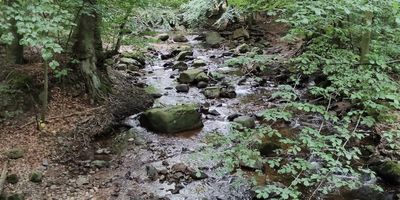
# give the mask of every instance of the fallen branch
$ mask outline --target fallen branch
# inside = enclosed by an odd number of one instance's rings
[[[7,170],[8,166],[7,167],[8,163],[7,161],[6,161],[3,166],[3,168],[0,178],[0,195],[2,194],[4,186],[6,181],[7,174],[8,168]]]

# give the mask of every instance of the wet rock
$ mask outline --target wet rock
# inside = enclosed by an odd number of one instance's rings
[[[7,176],[6,179],[7,183],[14,184],[18,183],[19,179],[19,177],[15,174],[11,174]]]
[[[202,69],[188,69],[190,70],[183,71],[180,75],[178,79],[179,82],[182,83],[191,83],[195,81],[197,76],[202,73],[204,73]]]
[[[91,165],[98,168],[103,168],[108,167],[110,163],[108,161],[102,160],[95,160],[91,162]]]
[[[202,172],[201,171],[197,172],[193,170],[190,175],[192,179],[197,180],[205,179],[209,177],[208,176],[206,173]]]
[[[155,180],[158,178],[158,173],[157,169],[153,166],[151,165],[150,165],[146,166],[147,177],[148,175],[149,179],[154,181]]]
[[[43,174],[41,172],[37,171],[33,172],[32,172],[29,177],[31,177],[28,179],[32,182],[38,183],[42,182]]]
[[[176,133],[196,129],[203,127],[201,116],[196,105],[187,104],[189,105],[182,105],[172,106],[161,108],[156,108],[150,109],[143,113],[140,118],[141,125],[153,131],[164,133]]]
[[[192,56],[193,56],[193,52],[191,51],[183,51],[179,53],[176,57],[176,58],[178,61],[182,61],[187,60],[187,57]]]
[[[163,95],[164,94],[158,93],[151,93],[150,95],[155,99],[161,98]]]
[[[166,68],[172,67],[174,64],[173,62],[167,62],[163,64],[163,67]]]
[[[243,38],[248,39],[250,38],[250,34],[249,33],[246,29],[242,28],[238,28],[240,29],[236,29],[233,33],[233,34],[232,38],[235,39]]]
[[[188,65],[184,62],[180,61],[178,62],[177,62],[172,66],[173,70],[177,70],[176,69],[180,71],[184,71],[188,69]]]
[[[10,159],[18,159],[23,157],[24,155],[24,151],[20,148],[14,148],[9,150],[4,154]]]
[[[210,110],[209,109],[208,114],[215,116],[219,116],[220,114],[218,111],[213,109],[214,110]]]
[[[189,85],[185,84],[180,84],[175,87],[177,92],[187,93],[189,90]]]
[[[121,63],[120,63],[114,68],[117,70],[122,70],[120,71],[127,70],[128,69],[127,64]]]
[[[379,165],[373,168],[373,169],[378,175],[379,176],[387,182],[391,184],[398,185],[400,185],[400,163],[395,161],[386,161]]]
[[[220,97],[225,98],[235,98],[237,94],[236,95],[235,88],[232,86],[227,86],[229,87],[221,88],[220,95]]]
[[[185,164],[181,163],[176,163],[178,164],[174,164],[171,168],[172,171],[177,172],[181,172],[185,173],[186,172],[188,168]]]
[[[124,57],[120,59],[120,62],[128,65],[132,65],[139,66],[143,67],[145,65],[143,65],[138,61],[132,58],[131,58]]]
[[[179,194],[179,191],[185,187],[181,184],[176,184],[174,189],[167,190],[169,191],[173,194]]]
[[[206,88],[208,85],[208,83],[204,81],[200,81],[197,83],[197,87],[200,88]]]
[[[221,91],[220,87],[208,87],[204,89],[203,94],[204,94],[206,98],[211,99],[215,99],[220,97],[220,89]]]
[[[212,72],[211,71],[210,76],[217,81],[221,81],[224,77],[225,76],[217,72]]]
[[[197,68],[201,67],[206,66],[206,65],[205,61],[200,59],[197,59],[193,61],[192,67]]]
[[[165,33],[158,35],[158,39],[162,41],[167,41],[169,39],[169,35]]]
[[[255,123],[255,119],[251,117],[247,116],[240,116],[236,118],[232,121],[239,124],[244,127],[249,128],[254,128],[256,124]]]
[[[128,65],[127,68],[128,70],[133,71],[138,71],[140,68],[138,66],[134,65]]]
[[[206,43],[212,47],[218,47],[223,40],[224,40],[218,32],[208,32],[206,35]]]
[[[183,35],[179,34],[174,36],[173,37],[173,41],[176,42],[188,42],[188,39]]]
[[[237,50],[237,52],[241,53],[245,53],[250,51],[250,48],[248,44],[243,44],[239,46],[238,46],[236,50]]]
[[[202,72],[198,74],[195,78],[194,82],[198,82],[202,81],[204,82],[208,82],[208,77],[206,73],[204,72]]]
[[[162,160],[162,165],[165,166],[169,166],[169,165],[168,161],[164,160],[163,162]]]
[[[227,117],[228,121],[232,121],[237,118],[237,117],[242,116],[242,115],[238,113],[233,113],[235,114],[232,114]]]

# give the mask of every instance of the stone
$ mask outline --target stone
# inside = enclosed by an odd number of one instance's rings
[[[167,41],[169,39],[169,35],[165,33],[158,35],[158,39],[162,41]]]
[[[208,178],[208,175],[205,173],[201,171],[197,172],[196,171],[192,171],[190,175],[192,179],[197,180],[205,179]]]
[[[20,148],[15,148],[11,149],[6,152],[6,156],[10,159],[18,159],[23,157],[24,155],[24,151]]]
[[[251,117],[247,116],[240,116],[236,118],[232,121],[234,122],[241,125],[242,126],[246,128],[254,128],[256,124],[255,123],[255,119]]]
[[[373,168],[374,171],[376,171],[377,175],[381,177],[382,179],[391,184],[398,185],[400,185],[400,163],[395,161],[386,161],[381,164]]]
[[[25,199],[24,194],[16,193],[18,194],[12,194],[7,197],[7,200],[24,200]]]
[[[240,29],[236,29],[233,33],[233,34],[232,38],[235,39],[243,38],[248,39],[250,38],[250,34],[249,33],[246,29],[242,28],[238,28]]]
[[[195,78],[194,82],[200,82],[201,81],[208,82],[208,77],[206,73],[204,72],[202,72],[198,74]]]
[[[128,69],[127,64],[123,63],[120,63],[116,65],[115,69],[118,70],[127,70]]]
[[[188,69],[188,65],[184,62],[180,61],[178,62],[177,62],[172,66],[173,70],[177,70],[176,69],[180,71],[184,71]]]
[[[236,93],[235,88],[233,86],[229,86],[227,87],[221,88],[220,95],[220,97],[225,98],[235,98],[237,94]]]
[[[176,42],[188,42],[188,40],[184,35],[178,34],[179,35],[175,35],[173,38],[173,41]]]
[[[76,181],[77,186],[80,187],[84,185],[88,185],[89,184],[89,180],[88,177],[84,176],[79,176]]]
[[[206,98],[211,99],[215,99],[220,97],[220,92],[221,88],[219,87],[208,87],[204,89],[203,94],[204,94]]]
[[[172,171],[177,172],[181,172],[185,173],[186,172],[188,168],[185,164],[181,163],[176,163],[178,164],[174,164],[171,168]]]
[[[120,59],[120,62],[125,64],[130,65],[142,66],[142,64],[136,60],[132,58],[131,58],[124,57]]]
[[[186,60],[188,56],[193,56],[193,52],[191,51],[183,51],[179,53],[176,57],[176,58],[178,61],[182,61]]]
[[[225,76],[220,73],[216,72],[212,72],[211,71],[210,76],[217,81],[221,81],[224,77]]]
[[[156,132],[167,133],[176,133],[184,131],[192,130],[197,129],[203,127],[201,115],[198,111],[198,106],[191,104],[186,104],[182,105],[170,106],[162,108],[153,108],[146,111],[141,115],[140,120],[141,125],[151,130]]]
[[[204,60],[200,59],[197,59],[193,61],[192,67],[197,68],[206,66],[206,64]]]
[[[151,165],[147,165],[146,167],[146,171],[147,175],[149,178],[149,179],[154,181],[155,180],[158,178],[158,173],[157,169],[153,166]]]
[[[242,44],[238,46],[236,50],[237,50],[237,52],[241,53],[245,53],[250,51],[250,48],[248,44]]]
[[[93,160],[91,163],[91,165],[95,167],[100,168],[108,167],[110,163],[108,161],[102,160]]]
[[[31,177],[28,179],[32,182],[38,183],[42,182],[43,176],[43,174],[42,173],[38,171],[35,171],[31,173],[29,177]]]
[[[222,37],[221,36],[218,32],[210,32],[206,33],[206,43],[212,47],[217,47],[223,42],[224,38]]]
[[[146,63],[146,57],[144,53],[139,51],[135,51],[131,52],[126,52],[122,53],[122,57],[129,58],[136,60],[135,64],[136,63],[139,62],[138,66],[140,66],[144,67]]]
[[[182,83],[191,83],[195,81],[197,76],[201,73],[203,73],[203,70],[201,69],[188,69],[190,70],[183,71],[180,75],[178,79],[179,82]]]
[[[197,83],[197,87],[200,88],[206,88],[208,85],[208,83],[204,81],[200,81]]]
[[[189,85],[185,84],[180,84],[175,87],[177,92],[187,93],[189,90]]]
[[[127,68],[128,70],[133,71],[138,71],[140,68],[138,66],[134,65],[128,65]]]
[[[242,116],[242,115],[238,113],[233,113],[235,114],[232,114],[227,117],[228,121],[232,121],[237,118],[237,117]]]
[[[11,174],[7,176],[6,179],[7,183],[14,184],[18,183],[19,179],[18,175],[16,174]]]

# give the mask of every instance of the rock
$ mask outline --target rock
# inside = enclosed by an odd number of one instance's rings
[[[180,71],[183,71],[188,69],[188,65],[184,62],[180,61],[178,62],[177,62],[172,66],[173,70],[177,70],[176,69]]]
[[[378,176],[379,176],[387,182],[391,184],[398,185],[400,185],[400,163],[395,161],[387,161],[373,168],[374,172],[375,170]]]
[[[167,41],[169,39],[169,35],[165,33],[158,35],[158,39],[162,41]]]
[[[247,116],[240,116],[236,118],[232,121],[239,124],[244,127],[249,128],[254,128],[256,124],[255,123],[255,119],[251,117]]]
[[[115,69],[118,70],[127,70],[128,69],[127,64],[121,63],[120,63],[116,65]]]
[[[182,83],[191,83],[195,81],[197,76],[201,73],[203,73],[203,70],[201,69],[188,69],[190,70],[183,71],[180,75],[178,79],[179,82]]]
[[[189,85],[185,84],[180,84],[175,87],[177,91],[178,92],[187,93],[189,90]]]
[[[219,87],[208,87],[204,89],[203,94],[204,94],[206,98],[211,99],[215,99],[220,97],[220,92],[221,88]]]
[[[212,47],[218,47],[223,40],[224,40],[218,32],[210,32],[206,33],[206,43]]]
[[[192,171],[190,175],[194,180],[199,180],[208,178],[208,175],[206,173],[199,171],[201,172]]]
[[[124,64],[130,65],[143,66],[140,62],[132,58],[130,58],[124,57],[120,59],[121,64],[122,63],[126,63]]]
[[[178,164],[174,164],[171,168],[172,171],[176,172],[180,172],[184,173],[186,172],[188,168],[185,164],[181,163],[176,163]]]
[[[188,56],[193,56],[193,52],[191,51],[183,51],[179,53],[176,57],[176,58],[178,61],[182,61],[186,60]]]
[[[146,63],[145,60],[146,62],[146,57],[144,53],[139,51],[135,51],[133,52],[126,52],[122,53],[122,56],[126,58],[130,58],[135,60],[140,64],[137,66],[141,66],[144,67]]]
[[[6,156],[10,159],[18,159],[23,157],[24,155],[24,151],[20,148],[15,148],[11,149],[6,152]]]
[[[233,113],[235,114],[232,114],[227,117],[228,121],[232,121],[237,118],[237,117],[242,116],[242,115],[238,113]]]
[[[29,177],[31,177],[28,179],[32,182],[38,183],[42,182],[43,174],[41,172],[37,171],[33,172],[32,172]]]
[[[14,184],[18,183],[19,179],[17,175],[15,174],[11,174],[7,176],[6,179],[7,183]]]
[[[158,173],[157,169],[153,166],[151,165],[150,165],[146,166],[147,177],[148,175],[149,179],[154,181],[155,180],[158,178]]]
[[[176,42],[188,42],[188,40],[184,35],[178,34],[179,35],[175,35],[173,38],[173,41]]]
[[[150,95],[155,99],[161,98],[163,95],[164,94],[158,93],[151,93]]]
[[[225,98],[235,98],[236,96],[235,88],[232,86],[227,86],[229,87],[221,88],[220,95],[220,97]]]
[[[240,29],[236,29],[233,33],[233,34],[232,38],[235,39],[243,38],[248,39],[250,38],[250,34],[249,33],[246,29],[242,28],[238,28]]]
[[[212,72],[211,71],[210,76],[217,81],[221,81],[224,77],[223,75],[217,72]]]
[[[197,59],[193,61],[192,67],[197,68],[201,67],[206,66],[206,65],[205,61],[200,59]]]
[[[237,52],[241,53],[245,53],[250,51],[250,48],[248,44],[241,44],[243,45],[239,45],[236,50],[237,50]]]
[[[280,146],[278,144],[270,142],[268,142],[260,144],[259,151],[262,156],[264,156],[268,157],[274,155],[274,151],[280,148]]]
[[[214,110],[210,110],[209,109],[208,114],[215,116],[219,116],[220,114],[218,111],[213,109]]]
[[[128,70],[133,71],[138,71],[140,68],[138,66],[134,65],[128,65],[127,68]]]
[[[208,77],[206,73],[204,72],[203,72],[199,74],[195,77],[195,81],[193,82],[200,82],[201,81],[208,82]]]
[[[203,124],[201,119],[201,115],[198,111],[197,106],[189,104],[187,105],[182,105],[172,106],[161,108],[156,108],[150,109],[143,113],[140,118],[141,125],[153,131],[165,133],[176,133],[184,131],[192,130],[197,129],[203,127]]]
[[[264,53],[263,50],[258,47],[253,47],[251,51],[252,52],[253,52],[260,55]]]
[[[200,81],[197,83],[197,87],[200,88],[206,88],[208,85],[208,83],[204,81]]]
[[[77,180],[76,179],[76,183],[78,187],[82,187],[83,185],[87,185],[89,184],[89,180],[88,177],[84,176],[79,176]]]
[[[168,161],[164,160],[163,162],[162,160],[162,165],[165,166],[169,166],[169,165]]]
[[[108,161],[102,160],[95,160],[91,162],[91,165],[95,167],[100,168],[108,167],[110,163]]]

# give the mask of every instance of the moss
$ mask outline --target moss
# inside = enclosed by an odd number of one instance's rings
[[[32,172],[30,175],[30,181],[33,182],[38,183],[42,182],[42,180],[43,176],[41,172],[35,171],[36,172]]]
[[[14,184],[16,184],[19,180],[18,176],[15,174],[11,174],[7,176],[6,179],[7,183]]]
[[[400,163],[393,161],[387,161],[378,166],[374,169],[380,177],[381,177],[386,181],[389,183],[396,185],[400,185]]]
[[[152,94],[159,93],[157,88],[153,87],[155,86],[149,85],[151,86],[147,86],[145,89],[145,92],[148,94]]]

